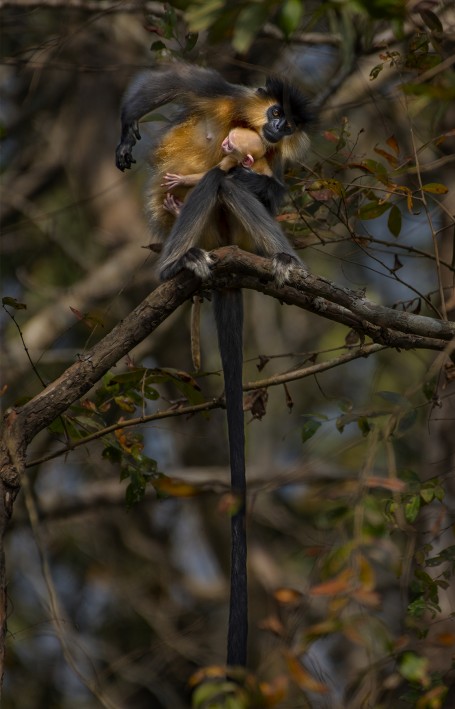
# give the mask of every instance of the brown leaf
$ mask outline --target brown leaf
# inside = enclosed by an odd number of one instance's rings
[[[283,383],[284,390],[285,392],[286,405],[290,411],[288,412],[292,412],[292,411],[294,404],[293,400],[291,396],[288,388],[286,384],[287,383]]]
[[[279,619],[276,615],[271,615],[261,621],[258,625],[261,630],[270,631],[275,635],[281,637],[284,635],[285,629],[283,625]]]
[[[248,393],[245,397],[244,402],[244,411],[250,411],[252,415],[253,419],[261,420],[266,413],[266,407],[268,399],[268,393],[266,389],[262,388]]]
[[[400,151],[399,147],[398,142],[394,135],[392,135],[386,140],[386,144],[394,151],[396,155],[398,155]]]
[[[407,486],[404,482],[396,478],[385,478],[377,476],[371,476],[366,478],[365,483],[366,486],[376,488],[381,488],[392,491],[397,492],[404,492]]]
[[[376,591],[366,590],[361,588],[356,590],[351,593],[351,598],[359,603],[364,606],[372,608],[376,608],[380,607],[381,603],[381,596]]]
[[[352,589],[353,573],[352,569],[345,569],[336,577],[326,582],[313,586],[310,590],[310,595],[336,595],[349,592]]]
[[[259,686],[262,696],[265,701],[265,707],[270,707],[279,706],[286,697],[288,689],[289,681],[286,676],[281,675],[272,679],[272,682],[262,682]]]
[[[328,691],[328,689],[326,685],[319,682],[310,675],[297,658],[289,653],[286,658],[289,671],[292,678],[301,689],[313,692],[324,693]]]
[[[291,604],[301,603],[303,596],[300,592],[296,590],[291,588],[284,588],[277,589],[274,594],[274,597],[277,602],[284,605]]]

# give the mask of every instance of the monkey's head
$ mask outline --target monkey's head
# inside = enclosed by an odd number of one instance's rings
[[[245,167],[251,167],[256,160],[264,156],[265,152],[265,146],[258,133],[252,130],[240,127],[236,127],[230,131],[228,135],[222,142],[222,149],[225,154],[231,154],[241,164]]]
[[[269,77],[266,82],[265,88],[259,88],[255,94],[256,102],[258,130],[266,143],[273,145],[283,141],[281,152],[284,158],[296,160],[305,152],[309,142],[306,133],[306,129],[313,119],[308,101],[297,87],[283,79],[275,77]],[[261,119],[258,118],[261,110]]]

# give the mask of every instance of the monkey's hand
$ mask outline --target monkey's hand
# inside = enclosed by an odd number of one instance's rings
[[[207,280],[211,278],[211,267],[214,263],[214,259],[210,253],[197,247],[192,247],[182,256],[168,265],[164,263],[160,273],[161,280],[167,280],[175,275],[180,271],[184,269],[191,271],[202,280]]]
[[[183,204],[183,202],[175,197],[169,193],[167,193],[165,198],[163,204],[164,209],[172,215],[176,217],[179,215]]]
[[[285,252],[281,252],[274,255],[272,263],[272,270],[275,282],[280,287],[284,285],[289,280],[293,267],[298,266],[302,267],[304,265],[297,256],[293,256]]]
[[[161,186],[165,187],[170,190],[180,185],[184,185],[186,184],[184,175],[170,173],[166,173],[163,179],[163,183],[161,183]]]
[[[137,141],[141,139],[137,121],[133,123],[124,125],[122,129],[121,141],[120,142],[116,149],[116,165],[122,172],[126,169],[130,169],[132,165],[135,161],[132,156],[132,150]]]

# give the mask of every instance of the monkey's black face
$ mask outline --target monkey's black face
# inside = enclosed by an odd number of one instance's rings
[[[271,143],[279,142],[284,137],[290,135],[295,131],[287,119],[284,110],[279,104],[272,105],[274,106],[269,107],[266,113],[267,121],[262,128],[265,139]]]

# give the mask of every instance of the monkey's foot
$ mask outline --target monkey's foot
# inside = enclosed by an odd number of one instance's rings
[[[284,252],[281,252],[274,255],[272,262],[272,270],[275,282],[280,287],[284,285],[289,280],[293,267],[298,266],[302,266],[302,262],[296,257]]]
[[[166,280],[172,277],[184,269],[191,271],[202,280],[208,280],[211,276],[211,270],[214,260],[210,253],[197,247],[192,247],[181,257],[168,265],[164,265],[160,272],[161,280]]]
[[[164,209],[174,216],[177,217],[180,213],[183,203],[182,201],[176,198],[171,194],[167,193],[165,198],[163,204]]]

